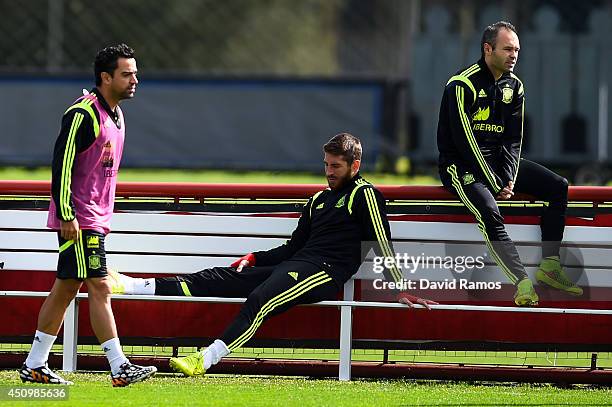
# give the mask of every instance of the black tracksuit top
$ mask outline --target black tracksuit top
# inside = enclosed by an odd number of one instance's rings
[[[495,196],[510,181],[515,181],[519,166],[523,129],[524,103],[524,92],[523,85],[519,78],[511,72],[505,73],[496,81],[483,59],[461,71],[449,79],[445,88],[440,109],[437,136],[439,154],[439,167],[442,177],[446,172],[447,167],[454,164],[464,173],[471,173],[478,180],[484,183]]]
[[[338,191],[327,189],[319,192],[309,199],[303,210],[297,226],[289,240],[281,246],[265,251],[255,252],[256,266],[275,265],[287,260],[308,262],[318,265],[324,270],[339,284],[344,284],[358,269],[368,251],[362,252],[362,243],[373,248],[377,255],[394,256],[391,242],[390,229],[385,210],[385,199],[379,191],[358,174]],[[384,274],[391,273],[391,278],[397,281],[402,279],[397,269],[393,268]]]

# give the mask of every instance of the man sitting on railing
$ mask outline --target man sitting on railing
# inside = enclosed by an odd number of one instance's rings
[[[171,368],[190,376],[203,374],[223,357],[241,347],[251,339],[264,320],[298,305],[334,299],[341,288],[357,271],[363,260],[362,244],[373,241],[375,252],[385,257],[394,257],[384,199],[381,193],[359,175],[362,150],[359,139],[347,133],[340,133],[323,146],[325,170],[329,188],[315,194],[304,207],[296,229],[285,244],[269,250],[250,253],[237,260],[229,267],[215,267],[192,274],[163,278],[142,279],[129,277],[115,273],[115,293],[227,297],[247,298],[238,315],[221,336],[205,350],[185,357],[170,359]],[[400,293],[398,300],[411,306],[416,303],[429,307],[433,302],[404,293]],[[402,281],[402,274],[395,266],[386,271],[394,281]]]
[[[450,78],[445,88],[440,110],[437,137],[440,178],[445,187],[459,198],[474,215],[493,259],[516,287],[515,303],[520,306],[538,305],[539,298],[527,274],[514,244],[508,235],[496,200],[508,200],[517,192],[526,193],[548,202],[541,217],[542,257],[536,276],[537,281],[579,297],[584,291],[568,278],[561,265],[559,253],[564,231],[568,196],[567,180],[538,164],[521,158],[524,105],[524,86],[513,72],[520,48],[518,36],[514,25],[501,21],[485,28],[481,43],[481,59]]]

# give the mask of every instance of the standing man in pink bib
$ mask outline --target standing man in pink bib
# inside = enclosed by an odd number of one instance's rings
[[[103,48],[96,56],[94,66],[96,86],[92,91],[77,99],[64,113],[60,132],[55,145],[52,164],[52,198],[50,202],[47,226],[57,231],[59,246],[57,278],[39,313],[37,329],[31,350],[20,371],[21,381],[56,384],[72,384],[49,369],[47,365],[48,355],[62,324],[66,309],[85,281],[88,291],[91,325],[110,363],[112,386],[119,387],[143,380],[155,374],[157,368],[132,365],[121,350],[110,300],[111,287],[107,273],[104,240],[110,229],[110,221],[113,213],[117,175],[122,155],[125,133],[125,123],[119,104],[120,100],[133,98],[138,83],[136,62],[133,49],[124,44]]]

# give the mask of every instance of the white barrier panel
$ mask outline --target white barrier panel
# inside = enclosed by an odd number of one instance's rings
[[[131,212],[115,214],[114,231],[107,238],[108,265],[123,272],[185,274],[216,266],[227,266],[237,257],[249,252],[271,248],[285,243],[298,219],[285,217],[190,213],[152,213]],[[480,233],[474,224],[466,223],[405,221],[390,221],[396,253],[417,256],[483,256],[486,267],[476,274],[481,281],[507,281],[506,277],[488,256]],[[55,270],[57,261],[57,240],[54,232],[45,228],[47,211],[31,210],[3,210],[0,234],[0,258],[8,270]],[[561,257],[568,272],[583,286],[612,287],[609,260],[612,256],[612,227],[567,226]],[[527,272],[532,276],[541,258],[539,243],[539,225],[508,225],[508,230],[516,245]],[[420,267],[412,274],[404,270],[405,278],[415,277],[438,281],[459,276],[471,279],[472,273],[437,267]],[[371,263],[366,262],[360,268],[356,278],[367,279],[379,278],[371,271]]]

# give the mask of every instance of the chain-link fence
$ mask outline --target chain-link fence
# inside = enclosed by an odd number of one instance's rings
[[[474,0],[452,1],[392,0],[100,0],[0,0],[0,70],[15,72],[54,72],[89,71],[93,55],[100,47],[124,41],[136,49],[143,72],[256,75],[311,75],[320,76],[373,75],[390,77],[407,77],[412,35],[434,24],[450,32],[467,36],[472,31],[481,31],[481,18],[487,16],[487,10],[493,7],[512,19],[520,28],[531,24],[531,11],[537,6],[552,4],[558,8],[566,21],[579,28],[584,18],[574,21],[577,16],[588,17],[589,10],[602,4],[604,0],[566,1],[542,1],[528,0],[519,2]],[[426,14],[435,7],[448,9],[451,20],[446,27],[439,21],[427,21]]]
[[[231,0],[227,1],[209,0],[123,0],[119,1],[105,0],[93,2],[86,0],[1,0],[0,5],[2,12],[0,28],[0,51],[3,56],[0,66],[5,71],[65,72],[89,70],[93,55],[100,48],[111,43],[125,42],[136,49],[141,66],[148,72],[308,75],[331,75],[342,73],[343,57],[347,62],[347,73],[370,65],[376,71],[388,66],[385,56],[394,53],[394,43],[399,27],[399,16],[394,16],[393,9],[402,7],[403,2],[394,0],[384,7],[366,2],[353,13],[348,0]],[[355,35],[353,46],[345,39]],[[397,24],[388,24],[395,19]]]

